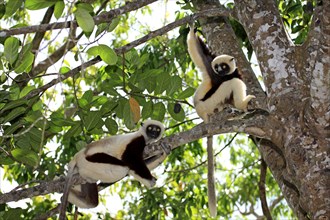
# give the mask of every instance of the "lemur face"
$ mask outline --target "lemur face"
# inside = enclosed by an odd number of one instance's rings
[[[146,133],[149,138],[153,138],[154,139],[158,138],[161,134],[162,130],[159,126],[155,125],[149,125],[148,127],[147,125]]]
[[[225,75],[229,73],[230,69],[229,65],[225,63],[221,63],[219,64],[215,64],[214,69],[217,74],[221,75]]]
[[[234,57],[227,55],[221,55],[214,58],[214,60],[212,62],[212,67],[216,74],[222,76],[230,74],[234,72],[236,68],[236,65]]]

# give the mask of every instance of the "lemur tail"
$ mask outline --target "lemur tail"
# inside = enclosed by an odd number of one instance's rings
[[[208,203],[210,214],[212,217],[216,217],[217,213],[216,193],[215,188],[214,168],[214,164],[213,145],[213,136],[209,136],[208,138],[207,136],[207,151],[208,171]]]

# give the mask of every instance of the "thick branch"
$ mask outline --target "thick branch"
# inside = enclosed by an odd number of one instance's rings
[[[297,75],[293,67],[290,72],[285,67],[291,64],[293,60],[291,56],[295,55],[292,47],[291,42],[287,35],[277,8],[274,0],[263,1],[259,0],[251,2],[242,0],[235,2],[235,6],[236,16],[241,24],[243,25],[256,54],[264,79],[267,91],[270,94],[279,94],[281,88],[285,87],[284,81],[290,75]]]
[[[315,125],[314,130],[322,134],[324,138],[330,135],[330,104],[329,100],[330,82],[330,5],[329,1],[324,1],[323,5],[317,6],[314,12],[311,28],[308,38],[302,48],[305,60],[300,60],[303,65],[302,71],[306,77],[306,84],[310,85],[309,87],[311,100],[309,104],[311,107],[311,113],[310,117],[306,117],[308,121],[308,124]]]
[[[247,114],[243,114],[244,118],[239,117],[236,119],[231,118],[232,114],[223,113],[215,115],[212,123],[206,124],[203,123],[196,126],[190,130],[174,134],[168,137],[166,137],[154,144],[146,147],[144,154],[144,158],[149,158],[158,154],[164,154],[163,146],[165,145],[170,146],[172,150],[180,146],[207,136],[231,132],[246,132],[253,135],[264,137],[267,133],[262,130],[267,121],[267,116],[262,112],[251,112]],[[65,182],[65,177],[61,177],[50,182],[43,182],[36,186],[26,189],[18,190],[0,195],[0,204],[1,204],[13,201],[18,201],[26,198],[30,198],[39,195],[44,195],[55,192],[62,193]],[[72,178],[73,184],[82,183],[83,179],[76,175]]]

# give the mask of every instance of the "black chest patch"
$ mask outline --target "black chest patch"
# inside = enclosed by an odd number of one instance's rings
[[[144,160],[142,159],[143,153],[143,151],[146,145],[146,143],[144,138],[141,134],[141,136],[137,137],[130,142],[127,146],[122,156],[122,160],[125,162],[130,164],[137,160]]]
[[[122,161],[108,154],[104,153],[95,153],[95,154],[87,156],[86,155],[86,160],[93,163],[98,163],[111,164],[116,165],[125,166],[125,163]]]
[[[205,101],[211,97],[218,89],[221,85],[223,83],[232,79],[237,78],[242,79],[241,75],[240,74],[237,69],[231,74],[223,76],[211,77],[212,86],[211,88],[205,95],[201,100],[201,101]],[[215,76],[215,73],[214,74]]]

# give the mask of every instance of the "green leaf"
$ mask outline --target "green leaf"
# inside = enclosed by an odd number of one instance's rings
[[[195,93],[195,89],[191,87],[189,87],[187,88],[178,95],[178,99],[185,99],[190,97]]]
[[[74,125],[64,134],[63,139],[66,140],[71,139],[69,138],[74,137],[80,135],[82,131],[82,129],[80,123],[82,123],[78,121],[74,123],[76,124]]]
[[[6,9],[6,5],[5,7],[4,3],[0,3],[0,19],[5,15]]]
[[[88,49],[87,52],[89,55],[96,56],[100,56],[103,61],[110,65],[113,65],[117,63],[118,58],[116,54],[113,49],[112,49],[106,45],[102,44],[98,45],[100,46],[95,46]]]
[[[182,79],[178,76],[174,76],[170,78],[170,86],[168,86],[166,90],[167,90],[167,95],[169,95],[169,96],[176,92],[180,90],[182,86]]]
[[[24,87],[22,91],[20,93],[19,98],[23,98],[25,96],[31,91],[35,89],[35,86],[28,86]]]
[[[167,88],[173,85],[170,85],[171,81],[171,77],[167,74],[163,74],[158,77],[157,78],[157,87],[155,89],[155,94],[161,94],[167,89],[169,89]]]
[[[123,117],[124,123],[127,128],[131,130],[135,128],[136,124],[134,123],[134,119],[133,112],[132,112],[130,107],[130,103],[127,101],[125,104],[123,113]]]
[[[63,13],[65,6],[64,2],[63,1],[60,1],[56,2],[54,9],[54,15],[56,19],[59,19]]]
[[[17,148],[13,150],[12,149],[11,153],[14,158],[18,161],[24,164],[34,167],[37,165],[38,161],[38,156],[34,151],[26,149]]]
[[[120,17],[117,17],[113,19],[112,20],[109,26],[108,31],[109,32],[113,31],[117,26],[118,25],[120,21]]]
[[[118,105],[116,106],[115,111],[117,117],[123,119],[124,117],[124,108],[126,104],[129,104],[127,99],[123,98],[120,98],[117,102]]]
[[[90,131],[93,129],[97,127],[101,127],[103,124],[103,122],[101,118],[101,113],[98,111],[93,111],[88,113],[87,117],[84,117],[84,124],[87,130]]]
[[[26,47],[23,47],[23,54],[21,59],[16,63],[15,72],[17,73],[28,72],[34,60],[34,54],[30,51],[30,47],[29,49],[26,49]]]
[[[152,93],[156,88],[157,84],[154,82],[156,82],[156,78],[152,77],[148,77],[150,78],[147,78],[141,82],[140,83],[144,86],[142,87],[146,88],[149,93]]]
[[[90,13],[93,12],[94,9],[92,5],[87,3],[79,3],[77,6],[77,8],[81,8],[84,9]]]
[[[93,91],[91,90],[87,90],[82,97],[83,100],[84,98],[87,102],[91,103],[89,102],[92,102],[93,98]]]
[[[95,34],[95,38],[96,37],[104,31],[105,31],[105,30],[108,26],[108,24],[106,23],[102,23],[97,25],[97,29]]]
[[[15,208],[13,209],[9,209],[5,211],[3,216],[1,216],[1,219],[4,220],[21,219],[21,214],[23,213],[23,209],[19,208]]]
[[[59,72],[62,74],[69,72],[71,69],[68,67],[64,66],[62,67],[61,67]]]
[[[2,155],[0,155],[0,164],[5,165],[9,165],[14,163],[16,161],[13,161],[10,157]]]
[[[42,100],[39,100],[39,101],[34,104],[33,103],[32,110],[35,111],[42,110],[43,104]]]
[[[163,103],[161,102],[159,102],[155,104],[154,105],[152,118],[159,121],[163,121],[165,115],[166,109]]]
[[[105,121],[105,125],[108,130],[108,131],[111,135],[115,135],[118,131],[118,125],[115,120],[114,120],[111,118],[107,118]]]
[[[8,102],[3,108],[2,108],[0,113],[4,112],[4,111],[12,109],[22,105],[26,105],[27,104],[27,100],[23,99],[19,99],[21,100],[16,100]]]
[[[8,37],[10,38],[7,38],[4,44],[4,54],[6,58],[11,65],[17,60],[18,56],[19,40],[17,38],[13,37]]]
[[[18,121],[5,128],[4,133],[5,135],[9,135],[13,134],[16,130],[22,127],[23,127],[23,125],[21,121]]]
[[[78,24],[80,28],[82,28],[84,32],[92,32],[94,28],[95,24],[93,18],[86,9],[80,7],[79,6],[75,12],[76,19]]]
[[[55,4],[58,0],[26,0],[25,3],[25,7],[30,10],[38,10],[44,8],[49,7]]]
[[[22,5],[23,1],[17,0],[9,0],[6,5],[6,12],[5,14],[7,17],[11,17],[18,9],[21,5]]]
[[[167,108],[169,113],[173,118],[174,119],[178,121],[183,121],[185,118],[185,113],[183,109],[181,107],[181,110],[177,113],[176,114],[174,110],[175,106],[175,103],[169,103]]]
[[[20,107],[16,108],[11,111],[10,112],[4,119],[4,122],[3,123],[9,122],[10,121],[25,113],[26,109],[25,107]]]
[[[142,109],[142,118],[146,119],[146,118],[150,117],[153,111],[153,102],[151,101],[147,102],[146,102]]]
[[[109,113],[113,112],[114,110],[118,105],[118,103],[114,101],[110,100],[107,101],[107,102],[103,104],[100,110],[102,116],[107,115]]]

